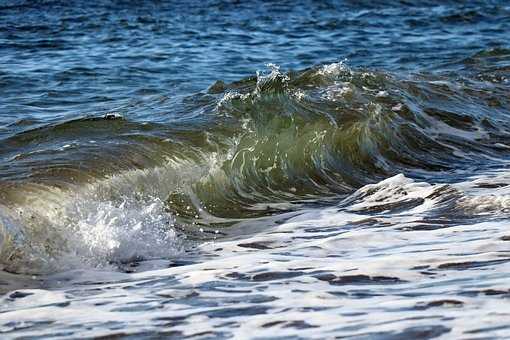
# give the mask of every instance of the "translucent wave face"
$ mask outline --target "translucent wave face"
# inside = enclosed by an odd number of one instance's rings
[[[181,253],[184,239],[175,233],[175,217],[166,207],[164,200],[140,190],[149,178],[154,180],[158,175],[135,171],[118,177],[81,188],[77,191],[62,191],[50,188],[34,193],[27,190],[26,195],[34,195],[26,198],[30,204],[2,210],[1,251],[4,269],[13,272],[41,273],[79,268],[114,267],[119,264],[146,259],[171,257]],[[160,194],[166,191],[160,188]]]

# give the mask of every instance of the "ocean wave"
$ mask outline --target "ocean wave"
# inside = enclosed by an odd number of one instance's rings
[[[172,256],[180,246],[178,232],[201,238],[203,229],[216,238],[218,229],[252,219],[281,214],[315,204],[329,205],[340,200],[355,210],[358,204],[373,212],[396,209],[415,209],[437,195],[449,202],[451,211],[468,210],[507,209],[507,198],[466,198],[448,184],[509,157],[507,109],[494,104],[494,95],[501,102],[507,100],[492,88],[479,88],[478,77],[466,78],[432,74],[403,75],[349,67],[344,61],[297,71],[283,72],[278,66],[270,65],[268,71],[232,83],[216,82],[205,92],[184,98],[175,108],[193,118],[179,117],[150,123],[134,119],[121,109],[115,112],[24,130],[2,141],[2,156],[5,161],[0,170],[4,179],[0,201],[2,207],[0,261],[6,270],[31,272],[35,268],[49,272],[77,262],[98,266],[132,259]],[[408,179],[423,179],[443,183],[433,188],[406,182],[382,191],[369,185],[390,185],[400,173]],[[498,51],[486,54],[491,58],[506,54]],[[411,194],[416,186],[428,193]],[[145,105],[157,105],[162,100],[156,99]],[[385,203],[370,206],[372,201]],[[485,57],[482,52],[472,58]]]

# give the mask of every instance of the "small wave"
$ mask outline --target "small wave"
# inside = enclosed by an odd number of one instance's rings
[[[461,81],[454,77],[425,74],[406,76],[378,71],[352,68],[342,62],[316,66],[305,70],[285,72],[271,64],[269,70],[233,83],[216,82],[207,92],[187,97],[175,108],[193,118],[154,123],[132,120],[128,113],[99,115],[29,130],[3,140],[3,196],[1,261],[8,271],[62,267],[62,258],[97,265],[140,257],[170,256],[180,243],[172,225],[214,229],[247,220],[299,209],[307,204],[347,196],[352,209],[367,209],[373,212],[400,209],[412,210],[441,198],[441,209],[467,210],[476,205],[480,212],[507,206],[506,198],[467,198],[446,183],[432,187],[412,181],[425,178],[447,183],[468,175],[473,168],[482,169],[509,156],[509,149],[502,146],[508,138],[507,109],[494,107],[489,97],[495,95],[479,88],[475,80]]]

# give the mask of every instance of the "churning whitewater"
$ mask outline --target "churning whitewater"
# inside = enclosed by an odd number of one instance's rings
[[[94,8],[78,2],[8,0],[0,9],[0,91],[0,338],[190,337],[197,338],[323,338],[389,339],[428,338],[508,338],[510,334],[510,229],[510,47],[506,41],[510,27],[510,6],[500,1],[406,3],[318,2],[237,3],[210,1],[188,4],[145,2],[139,5],[100,1]]]

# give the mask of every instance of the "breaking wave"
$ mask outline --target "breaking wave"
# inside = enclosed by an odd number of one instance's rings
[[[350,68],[343,62],[317,66],[306,70],[283,72],[273,64],[267,71],[232,83],[215,82],[207,91],[166,103],[161,97],[143,105],[173,111],[168,117],[148,122],[132,119],[126,109],[100,116],[93,116],[24,130],[25,122],[18,122],[13,134],[2,141],[0,213],[0,262],[6,270],[16,272],[46,272],[86,265],[103,266],[143,258],[167,257],[181,253],[185,242],[218,236],[221,229],[245,221],[297,210],[310,205],[350,204],[354,210],[358,201],[380,200],[382,205],[374,210],[416,207],[435,194],[465,207],[471,200],[448,185],[504,160],[510,153],[507,96],[508,69],[504,67],[508,51],[498,50],[477,54],[462,62],[475,70],[469,77],[450,74],[424,74],[404,75]],[[429,193],[388,202],[387,197],[397,197],[408,189],[400,184],[388,192],[371,193],[374,185],[396,174],[417,180],[430,180],[441,184]],[[496,59],[495,67],[487,69],[479,58]],[[501,198],[493,203],[507,210],[508,202]]]

